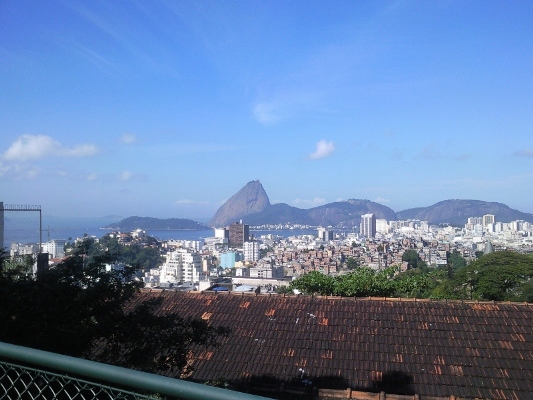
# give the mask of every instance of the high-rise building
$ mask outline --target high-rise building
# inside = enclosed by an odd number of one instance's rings
[[[332,230],[327,230],[326,228],[320,227],[317,230],[318,240],[325,241],[330,241],[334,239],[334,234]]]
[[[260,244],[259,242],[254,240],[255,241],[248,241],[243,244],[244,261],[258,261],[260,258]]]
[[[495,222],[495,216],[491,214],[487,214],[482,216],[483,220],[482,224],[484,228],[487,228],[488,225],[496,223]]]
[[[48,253],[51,258],[61,258],[65,256],[65,246],[67,241],[62,239],[56,239],[52,240],[42,244],[41,248],[43,253]]]
[[[483,218],[481,217],[469,217],[467,221],[469,221],[466,223],[473,225],[482,225],[483,221]]]
[[[389,228],[388,221],[385,219],[376,219],[376,232],[384,233],[385,234],[389,232]]]
[[[243,224],[238,222],[229,226],[228,231],[229,229],[229,247],[242,247],[245,242],[249,241],[249,225]]]
[[[365,214],[361,216],[360,231],[362,235],[368,238],[372,238],[375,237],[376,229],[376,218],[374,214]]]

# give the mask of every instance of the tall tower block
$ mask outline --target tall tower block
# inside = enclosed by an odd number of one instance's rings
[[[368,238],[374,238],[376,233],[376,218],[374,214],[365,214],[361,216],[360,231],[362,235]]]

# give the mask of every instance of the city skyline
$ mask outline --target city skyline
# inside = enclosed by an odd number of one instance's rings
[[[47,215],[93,217],[109,215],[207,219],[247,181],[260,179],[272,202],[305,208],[352,198],[373,200],[396,211],[429,206],[446,199],[471,199],[500,202],[523,212],[533,213],[533,112],[533,41],[533,4],[529,2],[402,1],[364,2],[232,2],[73,3],[54,1],[44,3],[5,1],[0,6],[0,200],[7,204],[39,204]]]

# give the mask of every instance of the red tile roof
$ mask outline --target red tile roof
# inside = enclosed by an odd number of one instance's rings
[[[266,383],[305,385],[328,388],[429,396],[457,396],[462,398],[531,399],[533,391],[533,305],[513,303],[450,302],[419,300],[331,298],[318,297],[239,294],[183,293],[170,291],[156,292],[143,291],[136,301],[157,295],[165,298],[161,309],[208,320],[210,324],[229,326],[233,332],[218,348],[198,351],[192,363],[195,370],[190,379],[201,381],[214,380],[222,377],[238,386]]]

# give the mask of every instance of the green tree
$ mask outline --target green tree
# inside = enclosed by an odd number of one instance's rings
[[[0,341],[31,347],[67,355],[86,358],[150,372],[163,372],[172,369],[183,369],[186,365],[185,353],[194,345],[214,345],[220,337],[230,334],[226,328],[210,327],[200,320],[182,318],[176,314],[155,315],[154,310],[159,307],[162,298],[141,302],[135,307],[133,300],[143,286],[142,282],[132,279],[134,271],[127,268],[123,271],[105,272],[104,263],[115,261],[107,254],[93,256],[88,263],[87,247],[75,250],[79,255],[73,256],[57,266],[41,273],[37,279],[30,275],[3,271],[0,276]]]
[[[345,267],[351,270],[352,270],[358,267],[359,265],[358,261],[354,258],[352,257],[348,257],[345,262]]]
[[[386,269],[376,273],[374,270],[366,267],[362,267],[346,275],[338,276],[335,281],[335,290],[334,294],[340,296],[358,297],[377,296],[391,296],[394,292],[394,285],[391,279],[394,272],[392,269]]]
[[[281,285],[276,288],[276,293],[279,294],[293,294],[293,290],[288,286]]]
[[[431,290],[435,285],[436,283],[433,276],[434,272],[431,273],[425,272],[420,269],[416,269],[414,270],[409,270],[400,274],[394,278],[395,295],[399,297],[420,298],[430,298]]]
[[[447,261],[449,266],[454,270],[464,267],[468,264],[467,263],[466,261],[457,250],[452,251],[454,252],[447,252]]]
[[[441,298],[492,300],[531,301],[531,281],[533,277],[533,257],[513,252],[506,251],[488,254],[466,266],[460,267],[453,273],[451,278],[444,279],[438,284],[433,292],[434,297]]]
[[[415,268],[424,267],[426,266],[425,262],[421,259],[417,251],[412,249],[405,251],[402,257],[402,261],[406,261],[408,264],[408,268]]]
[[[334,279],[330,276],[317,271],[312,271],[291,282],[290,285],[291,290],[296,289],[303,293],[308,294],[331,295],[334,291]]]
[[[512,252],[504,251],[506,252],[497,252],[485,255],[464,269],[464,273],[469,273],[475,277],[472,280],[472,291],[475,298],[487,300],[503,300],[524,301],[523,292],[533,277],[533,258],[530,256]]]

